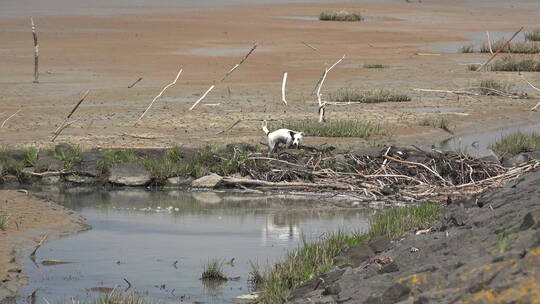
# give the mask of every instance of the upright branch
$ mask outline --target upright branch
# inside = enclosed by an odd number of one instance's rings
[[[254,44],[253,46],[248,52],[241,60],[241,61],[230,69],[219,82],[221,83],[222,82],[234,72],[240,65],[244,63],[247,59],[254,51],[257,47],[257,44]],[[206,97],[208,93],[214,89],[215,85],[212,85],[195,103],[191,106],[189,110],[192,110]]]
[[[141,115],[138,119],[137,122],[141,120],[150,109],[153,105],[156,100],[160,97],[161,97],[165,90],[166,90],[171,86],[175,84],[179,78],[181,73],[182,73],[182,69],[180,69],[175,78],[173,82],[170,83],[163,88],[158,95],[156,95],[144,112]]]
[[[286,71],[283,76],[282,87],[282,101],[283,101],[286,106],[287,104],[287,103],[285,95],[286,85],[288,73]]]
[[[488,60],[479,66],[476,70],[476,72],[480,71],[500,53],[506,48],[509,44],[523,29],[523,27],[522,26],[519,30],[514,33],[512,37],[505,42]]]
[[[39,75],[38,71],[39,61],[39,54],[38,39],[37,35],[36,28],[33,18],[31,18],[31,22],[32,30],[34,45],[34,83],[39,83]]]
[[[490,36],[489,31],[486,31],[487,39],[487,41],[490,53],[493,54],[493,52]]]
[[[322,97],[320,92],[326,78],[329,72],[346,57],[345,53],[340,59],[331,66],[330,67],[325,69],[324,73],[319,83],[319,85],[317,89],[317,96],[319,108],[318,110],[319,116],[319,122],[324,122],[325,120],[325,109],[326,103],[322,101]]]
[[[54,141],[59,136],[61,132],[65,129],[67,121],[71,118],[74,113],[89,94],[89,90],[87,90],[80,99],[74,107],[67,116],[62,122],[58,128],[54,131],[54,135],[51,141]],[[67,125],[74,123],[72,122]]]

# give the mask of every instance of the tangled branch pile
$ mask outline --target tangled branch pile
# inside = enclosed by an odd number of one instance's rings
[[[412,202],[432,198],[442,198],[448,195],[474,195],[491,188],[500,186],[524,173],[540,166],[540,161],[535,160],[513,168],[506,168],[492,161],[474,158],[458,152],[428,152],[417,149],[389,147],[385,148],[374,148],[356,152],[349,152],[341,154],[333,154],[329,151],[309,151],[304,150],[284,151],[276,158],[263,157],[259,154],[252,154],[240,163],[241,172],[252,179],[226,178],[225,182],[230,185],[241,185],[267,189],[290,189],[303,190],[307,189],[323,191],[334,190],[356,196],[361,200],[392,201]]]

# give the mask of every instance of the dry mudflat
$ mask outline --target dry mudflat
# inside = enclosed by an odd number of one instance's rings
[[[0,130],[1,144],[16,146],[51,146],[51,135],[86,89],[91,92],[72,118],[76,120],[56,140],[85,147],[198,146],[211,142],[239,142],[258,143],[264,140],[259,123],[263,119],[315,119],[317,110],[316,99],[311,93],[323,70],[343,55],[348,55],[330,74],[322,91],[323,97],[340,88],[355,88],[363,90],[389,89],[411,95],[413,102],[331,106],[328,110],[328,120],[351,119],[381,123],[391,131],[392,136],[369,140],[436,141],[447,135],[442,131],[418,123],[425,119],[447,118],[454,132],[461,133],[484,129],[488,126],[538,120],[538,114],[529,112],[536,99],[518,100],[495,97],[468,97],[437,93],[422,93],[411,90],[417,88],[453,90],[477,85],[481,79],[496,79],[513,83],[519,90],[528,87],[516,73],[470,72],[466,64],[486,61],[488,54],[458,54],[457,49],[462,45],[482,42],[486,29],[494,36],[506,33],[507,37],[521,25],[529,29],[537,26],[538,1],[466,1],[440,0],[412,2],[395,0],[346,3],[277,3],[238,5],[225,5],[180,7],[170,3],[159,7],[155,2],[129,6],[121,1],[107,4],[84,5],[72,10],[63,1],[52,1],[47,13],[17,5],[5,9],[13,15],[0,14],[0,122],[19,110]],[[368,18],[363,22],[327,22],[315,20],[321,11],[334,9],[356,10]],[[40,44],[40,84],[33,83],[33,51],[29,17],[31,11],[37,25]],[[175,86],[169,88],[142,120],[136,124],[137,119],[160,89],[172,80],[181,67],[183,72]],[[365,141],[352,138],[313,138],[306,138],[306,144],[327,144],[358,145]],[[259,48],[231,75],[221,83],[222,76],[241,59],[255,42]],[[217,86],[196,109],[189,111],[190,106],[212,83]],[[288,72],[287,107],[281,102],[281,80],[284,72]],[[215,135],[239,119],[246,120],[227,133]],[[524,73],[528,80],[540,85],[540,74]],[[384,69],[366,69],[363,64],[384,64]],[[132,88],[127,87],[140,77],[144,78]],[[430,108],[429,114],[417,108]]]

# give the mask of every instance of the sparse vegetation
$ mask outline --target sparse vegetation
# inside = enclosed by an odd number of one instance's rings
[[[405,94],[397,93],[384,89],[372,91],[360,91],[353,89],[346,88],[344,89],[340,89],[336,92],[330,94],[329,99],[336,102],[353,102],[370,103],[393,102],[404,102],[412,100],[409,95]]]
[[[343,120],[321,123],[311,120],[290,120],[292,121],[287,121],[277,124],[273,124],[270,126],[272,129],[287,128],[292,130],[304,132],[307,136],[336,137],[351,137],[368,138],[377,135],[383,135],[388,133],[384,128],[377,124],[369,122],[363,122],[355,120]]]
[[[26,168],[26,164],[24,161],[20,161],[12,159],[6,159],[8,160],[4,160],[0,161],[0,171],[2,179],[7,174],[11,174],[16,176],[19,182],[24,183],[28,182],[29,178],[29,177],[24,171],[25,166]]]
[[[364,18],[358,13],[354,12],[349,12],[344,10],[341,10],[337,11],[329,11],[321,12],[319,16],[319,20],[324,21],[343,21],[354,22],[363,21]]]
[[[143,297],[135,293],[122,293],[115,292],[111,293],[107,293],[103,296],[98,298],[90,303],[97,304],[151,304],[152,302],[147,300]],[[79,302],[76,303],[79,304]]]
[[[31,147],[25,150],[26,157],[25,158],[25,160],[27,165],[35,167],[37,164],[38,159],[39,149],[38,149],[34,147]]]
[[[0,217],[0,230],[4,231],[7,230],[9,224],[10,216],[6,214],[1,214]]]
[[[459,50],[460,53],[474,53],[474,45],[466,45],[462,46]]]
[[[58,159],[62,161],[64,163],[64,167],[65,169],[69,169],[73,167],[73,165],[82,161],[81,154],[81,149],[77,147],[66,146],[60,145],[56,145],[53,151],[53,156]]]
[[[453,133],[450,128],[450,124],[448,119],[446,118],[437,118],[435,119],[424,119],[420,121],[419,125],[424,126],[430,126],[435,128],[439,128],[449,133],[453,134]]]
[[[208,262],[204,267],[204,268],[203,272],[201,276],[201,280],[216,281],[227,281],[228,279],[223,272],[223,262],[218,259],[212,259],[214,260]]]
[[[373,69],[380,69],[387,68],[387,66],[382,64],[364,64],[363,66],[364,68]]]
[[[385,235],[394,239],[413,229],[423,229],[440,216],[443,208],[436,204],[427,202],[420,205],[386,210],[373,216],[370,221],[371,225],[370,231],[366,234],[356,233],[349,235],[339,231],[326,236],[315,242],[309,244],[304,238],[302,247],[288,254],[284,260],[273,265],[265,277],[261,290],[261,302],[268,304],[283,303],[292,289],[304,283],[325,272],[335,265],[335,258],[348,246],[359,244],[366,241],[371,237]]]
[[[514,41],[510,42],[508,46],[504,48],[503,47],[507,40],[508,39],[501,39],[496,41],[491,44],[493,52],[497,52],[500,48],[505,53],[514,53],[533,54],[540,53],[540,43],[533,41]],[[481,46],[480,51],[482,53],[490,53],[489,44],[488,46],[487,42]]]
[[[485,80],[481,80],[481,81],[478,88],[479,93],[483,95],[498,95],[497,92],[510,93],[510,85],[501,82],[493,79],[489,79]]]
[[[525,33],[525,40],[530,41],[540,41],[540,28],[536,28],[538,29],[534,29]]]
[[[517,133],[511,134],[503,137],[496,141],[490,148],[499,153],[517,154],[522,152],[526,152],[540,150],[540,135],[536,133],[523,133],[519,132]]]
[[[480,66],[480,64],[469,64],[467,67],[469,71],[476,71]]]
[[[518,71],[527,72],[540,72],[540,61],[534,57],[528,57],[506,56],[494,62],[491,66],[491,71],[501,71],[520,72]]]
[[[258,264],[254,263],[250,261],[251,270],[250,271],[248,275],[248,281],[249,287],[253,290],[257,290],[261,289],[265,281],[265,275],[261,270]]]

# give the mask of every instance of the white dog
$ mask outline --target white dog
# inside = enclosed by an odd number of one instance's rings
[[[304,133],[302,132],[298,132],[287,129],[281,129],[271,132],[268,129],[266,120],[264,120],[262,124],[262,129],[265,133],[267,135],[268,143],[269,154],[274,153],[280,143],[285,145],[286,150],[292,146],[296,146],[297,149],[303,139]]]

